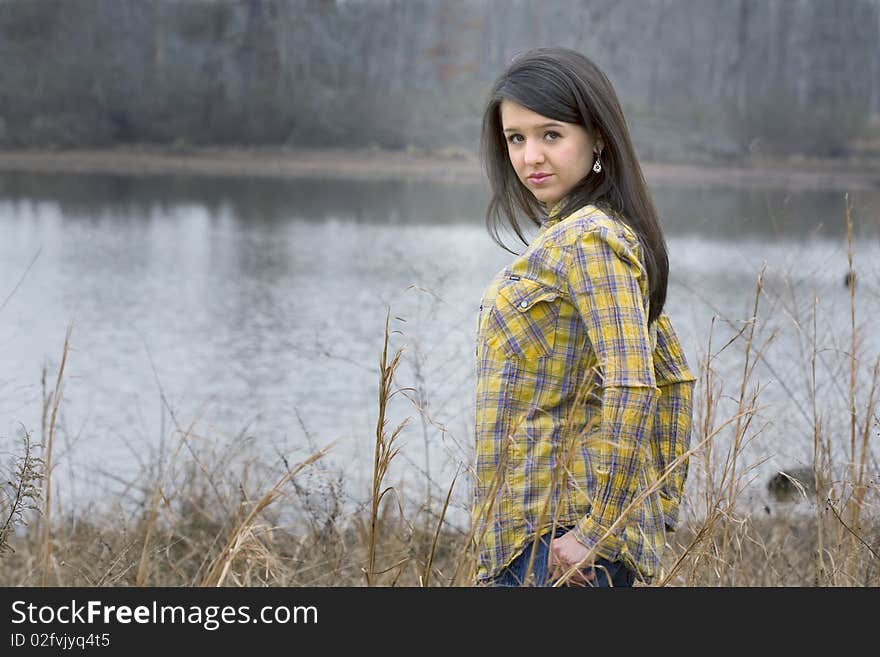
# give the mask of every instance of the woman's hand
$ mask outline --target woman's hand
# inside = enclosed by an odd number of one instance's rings
[[[579,569],[574,571],[570,577],[566,580],[565,584],[571,586],[587,586],[595,579],[595,573],[592,567],[592,560],[581,563],[588,555],[590,550],[578,541],[572,533],[568,532],[562,536],[551,541],[548,563],[548,568],[553,579],[558,579],[575,565],[579,565]]]

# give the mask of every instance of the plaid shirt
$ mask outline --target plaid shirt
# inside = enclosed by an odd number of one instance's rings
[[[649,290],[639,242],[629,226],[590,205],[564,218],[548,220],[525,252],[495,276],[482,297],[477,336],[475,482],[473,516],[478,553],[477,582],[489,580],[522,551],[526,544],[555,526],[571,526],[577,539],[598,557],[624,561],[646,582],[657,573],[666,530],[674,528],[687,469],[686,462],[612,528],[627,506],[663,474],[667,465],[689,447],[694,379],[666,313],[648,327]]]

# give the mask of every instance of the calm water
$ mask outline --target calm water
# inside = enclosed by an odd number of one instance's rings
[[[0,174],[0,303],[34,263],[0,313],[0,450],[12,450],[23,427],[40,438],[41,368],[47,365],[53,387],[68,323],[73,322],[56,455],[58,481],[68,501],[84,501],[106,491],[115,492],[156,458],[161,445],[169,453],[178,445],[171,429],[192,426],[191,449],[212,451],[218,459],[258,458],[265,463],[294,462],[334,439],[339,441],[324,467],[341,472],[352,500],[366,496],[376,428],[378,371],[386,312],[391,309],[392,347],[407,346],[397,382],[416,389],[392,402],[390,423],[414,417],[400,439],[403,450],[394,473],[413,495],[422,493],[428,480],[445,491],[457,467],[467,467],[470,455],[473,336],[482,287],[511,257],[491,242],[482,224],[484,187],[418,182],[265,181],[199,178]],[[760,302],[759,342],[775,334],[754,374],[765,408],[754,422],[746,461],[757,464],[748,496],[760,504],[768,472],[810,462],[809,339],[813,298],[818,298],[819,390],[836,443],[848,445],[848,431],[837,419],[846,402],[834,381],[846,379],[844,350],[848,350],[849,302],[843,191],[654,188],[670,247],[671,275],[667,306],[695,370],[701,371],[713,324],[713,351],[719,350],[750,315],[757,275],[765,263],[766,294]],[[866,361],[877,356],[880,313],[879,191],[851,194],[856,225],[857,317]],[[738,396],[744,347],[738,340],[712,360],[725,396]],[[734,408],[723,399],[719,419],[729,418]]]

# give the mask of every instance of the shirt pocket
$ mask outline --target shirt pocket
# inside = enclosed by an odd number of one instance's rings
[[[559,315],[560,295],[558,291],[531,280],[523,278],[506,279],[499,287],[495,301],[486,318],[486,340],[489,346],[510,358],[522,360],[533,360],[550,356],[554,353]]]

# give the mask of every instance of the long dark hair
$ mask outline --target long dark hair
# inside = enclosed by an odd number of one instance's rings
[[[510,252],[499,235],[501,226],[509,226],[523,243],[527,244],[518,217],[522,215],[538,227],[546,215],[546,209],[519,180],[510,162],[500,116],[500,104],[505,98],[549,118],[583,126],[594,140],[601,139],[604,145],[601,152],[602,171],[598,174],[590,170],[562,201],[557,216],[564,216],[590,203],[614,214],[634,231],[642,245],[650,289],[649,324],[659,316],[665,304],[668,278],[668,253],[656,209],[651,198],[632,143],[624,115],[613,86],[604,73],[587,57],[573,50],[564,48],[537,48],[519,55],[493,85],[483,116],[481,142],[482,161],[493,193],[486,214],[487,227],[494,241]]]

